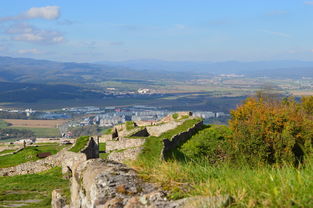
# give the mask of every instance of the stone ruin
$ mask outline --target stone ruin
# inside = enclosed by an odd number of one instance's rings
[[[14,167],[6,168],[0,170],[0,176],[7,176],[36,173],[44,171],[57,166],[61,166],[63,175],[71,181],[71,199],[70,204],[66,204],[65,198],[59,190],[52,191],[52,200],[51,204],[53,208],[117,208],[121,207],[130,208],[182,208],[205,207],[225,207],[233,202],[233,198],[229,196],[207,197],[193,197],[172,201],[167,198],[167,193],[162,190],[153,184],[142,181],[137,175],[136,171],[121,163],[126,160],[134,160],[140,152],[145,141],[145,138],[126,138],[126,133],[115,128],[111,136],[105,139],[107,152],[111,152],[109,156],[108,160],[99,159],[99,138],[97,141],[91,137],[85,147],[78,153],[71,152],[65,149],[56,154],[34,162],[28,162]],[[176,148],[186,141],[196,132],[202,127],[203,123],[199,122],[186,131],[176,135],[170,140],[164,139],[163,143],[164,145],[161,155],[161,159],[166,159],[166,155],[174,148]],[[141,131],[135,131],[131,135],[135,137],[140,136],[148,136],[157,132],[164,132],[169,130],[169,127],[174,128],[184,121],[177,121],[177,125],[166,123],[139,129]]]

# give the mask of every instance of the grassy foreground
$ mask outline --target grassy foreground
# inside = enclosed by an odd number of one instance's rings
[[[230,161],[213,164],[210,158],[205,157],[200,154],[194,159],[185,156],[185,159],[180,159],[173,157],[171,161],[160,161],[160,150],[162,147],[162,138],[169,138],[176,133],[181,131],[189,125],[186,124],[165,133],[159,137],[149,137],[144,144],[144,148],[138,159],[130,164],[133,168],[137,170],[140,176],[144,179],[158,184],[170,192],[173,199],[199,195],[206,196],[213,196],[229,194],[235,199],[235,203],[230,207],[313,207],[313,158],[308,158],[304,166],[297,168],[289,164],[277,166],[263,165],[252,167],[245,163],[231,163]],[[218,125],[210,128],[206,127],[193,137],[193,143],[203,139],[207,142],[197,146],[201,151],[205,146],[214,145],[219,145],[221,140],[220,136],[216,130],[218,129],[222,131]],[[210,154],[210,148],[202,150]],[[178,151],[184,153],[183,149],[178,149]],[[214,130],[209,134],[210,129]]]
[[[161,162],[152,167],[138,161],[134,167],[138,170],[142,177],[150,181],[156,182],[172,193],[172,198],[178,198],[197,195],[214,196],[224,194],[228,194],[235,198],[235,204],[231,207],[313,207],[313,196],[312,192],[313,188],[313,159],[305,167],[298,169],[287,165],[281,168],[269,167],[263,167],[251,169],[243,164],[241,167],[233,167],[227,164],[219,166],[213,166],[205,162],[200,163],[190,162],[183,163],[175,161],[169,162]]]
[[[47,208],[51,207],[51,194],[52,190],[57,189],[61,189],[68,198],[70,194],[69,189],[69,181],[62,178],[61,168],[54,168],[45,172],[37,174],[26,175],[6,177],[0,177],[0,207],[8,207],[13,204],[21,205],[25,204],[17,207],[28,208]],[[27,202],[23,200],[32,200]]]

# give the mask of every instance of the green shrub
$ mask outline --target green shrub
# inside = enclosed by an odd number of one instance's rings
[[[282,100],[278,98],[274,99],[265,99],[261,97],[259,98],[248,98],[243,105],[240,106],[231,112],[230,128],[233,133],[231,141],[232,147],[234,151],[233,157],[237,160],[243,160],[253,165],[261,163],[265,164],[282,164],[286,162],[297,165],[303,161],[304,155],[309,153],[312,147],[313,129],[313,121],[303,109],[302,103],[297,103],[292,99],[286,99]]]
[[[77,139],[75,145],[68,151],[76,152],[80,152],[87,144],[89,140],[89,136],[84,136],[80,137]]]
[[[227,157],[229,148],[227,141],[231,137],[231,132],[227,126],[220,126],[217,125],[213,126],[208,126],[196,134],[181,147],[180,150],[188,159],[197,160],[201,160],[205,159],[210,161],[211,164],[219,161],[223,161]]]

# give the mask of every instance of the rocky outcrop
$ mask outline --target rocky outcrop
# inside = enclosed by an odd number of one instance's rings
[[[167,199],[167,194],[155,185],[143,181],[139,178],[134,170],[123,164],[112,161],[99,159],[92,159],[79,164],[73,171],[71,189],[71,203],[70,207],[75,208],[147,208],[187,208],[200,207],[218,208],[227,206],[232,203],[232,198],[228,196],[210,197],[193,197],[181,200],[171,201]]]

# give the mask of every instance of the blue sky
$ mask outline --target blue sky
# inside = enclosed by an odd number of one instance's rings
[[[52,60],[86,62],[127,60],[132,59],[157,59],[179,61],[227,61],[231,60],[248,61],[297,59],[302,60],[313,60],[313,1],[292,0],[173,0],[56,0],[3,0],[0,9],[0,56],[26,57]]]

